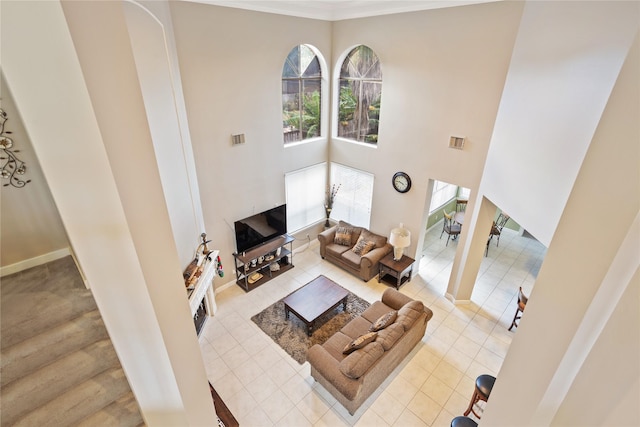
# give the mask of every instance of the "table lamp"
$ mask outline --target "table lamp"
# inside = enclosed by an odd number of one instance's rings
[[[397,261],[401,259],[403,255],[403,251],[405,247],[409,247],[411,242],[410,237],[411,234],[410,231],[404,228],[402,223],[400,223],[400,226],[392,229],[390,235],[389,239],[389,243],[394,247],[394,260]]]

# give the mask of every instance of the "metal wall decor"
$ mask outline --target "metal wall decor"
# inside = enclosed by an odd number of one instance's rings
[[[0,158],[1,163],[0,174],[1,178],[9,181],[2,186],[7,186],[11,185],[17,188],[23,187],[32,180],[21,180],[22,175],[24,175],[26,171],[26,164],[15,155],[21,150],[12,149],[13,145],[13,141],[8,135],[12,133],[9,131],[5,131],[5,124],[8,119],[7,114],[4,110],[0,109],[0,148],[2,151]]]

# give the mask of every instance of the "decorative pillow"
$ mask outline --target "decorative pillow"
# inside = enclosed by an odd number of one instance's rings
[[[341,227],[337,227],[334,239],[334,243],[344,246],[351,246],[351,238],[353,229],[346,227]]]
[[[377,336],[377,332],[369,332],[356,338],[349,343],[343,350],[343,354],[349,354],[356,350],[364,347],[375,340]]]
[[[373,249],[375,248],[375,242],[365,240],[363,236],[360,236],[360,237],[356,243],[352,250],[356,255],[363,256],[365,255]]]
[[[374,242],[375,243],[375,247],[378,248],[385,246],[387,242],[387,237],[378,235],[369,231],[370,230],[363,229],[361,235],[362,237],[368,241]]]
[[[372,342],[363,348],[353,352],[347,356],[340,362],[339,367],[340,371],[346,376],[353,379],[357,379],[367,372],[371,367],[384,353],[383,347],[378,342]]]
[[[371,331],[379,331],[385,328],[391,324],[396,320],[398,312],[396,310],[392,310],[379,318],[373,323],[369,329]]]

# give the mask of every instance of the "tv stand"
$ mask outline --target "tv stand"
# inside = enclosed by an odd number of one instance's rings
[[[242,253],[233,253],[236,277],[237,277],[236,283],[247,292],[248,292],[289,270],[294,267],[293,262],[293,253],[292,244],[295,239],[291,236],[287,234],[282,235],[262,244]],[[255,265],[251,264],[255,259]],[[258,261],[262,258],[262,263]]]

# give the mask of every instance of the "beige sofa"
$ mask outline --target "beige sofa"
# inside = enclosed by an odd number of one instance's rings
[[[321,345],[316,344],[308,351],[307,359],[311,367],[311,375],[343,405],[352,415],[402,361],[421,340],[425,333],[428,320],[432,318],[433,312],[419,301],[413,299],[392,288],[387,288],[382,296],[382,300],[375,302],[359,316],[355,318]],[[369,331],[370,327],[380,319],[396,309],[398,317],[389,325],[378,331],[375,340],[347,355],[343,353],[346,346]]]
[[[382,258],[393,250],[392,246],[388,243],[386,237],[375,234],[364,228],[354,226],[341,220],[337,225],[324,231],[317,236],[320,244],[320,253],[321,257],[339,266],[366,281],[368,281],[378,274],[379,266],[379,262]],[[362,256],[353,251],[361,236],[363,241],[373,243],[373,248],[369,250]],[[350,231],[350,238],[346,240],[336,239],[336,232],[345,230]]]

